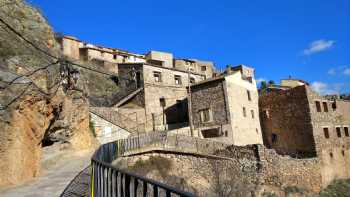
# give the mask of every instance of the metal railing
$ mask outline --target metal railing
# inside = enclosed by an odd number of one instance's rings
[[[154,197],[171,197],[175,196],[184,197],[196,197],[194,194],[188,193],[162,183],[119,169],[111,164],[116,159],[125,151],[142,146],[144,143],[148,144],[153,137],[148,138],[144,136],[143,140],[134,140],[137,138],[121,140],[102,145],[94,154],[92,158],[91,189],[91,197],[129,197],[131,196],[136,197],[140,196],[145,197],[153,196]],[[165,139],[162,134],[154,134],[159,136],[159,140]]]

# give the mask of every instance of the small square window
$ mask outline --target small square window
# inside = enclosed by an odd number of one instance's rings
[[[205,109],[204,109],[200,111],[201,122],[203,123],[211,121],[211,112],[209,108]]]
[[[115,54],[113,54],[113,59],[116,60],[117,59],[117,55]]]
[[[206,71],[207,69],[207,67],[205,66],[201,66],[201,71]]]
[[[160,101],[160,105],[161,107],[165,107],[166,106],[166,102],[164,97],[162,97],[158,100]]]
[[[246,108],[244,106],[243,109],[243,117],[246,117],[247,116],[246,112]]]
[[[316,108],[317,112],[321,112],[321,105],[319,101],[315,101]]]
[[[191,77],[190,79],[190,83],[193,84],[195,83],[195,78]]]
[[[341,135],[341,128],[340,127],[336,127],[337,138],[338,136],[340,139]]]
[[[182,76],[176,75],[174,77],[175,81],[175,85],[181,85],[182,84],[181,77]]]
[[[327,138],[328,140],[329,136],[329,129],[327,128],[323,128],[323,130],[325,138]]]
[[[249,90],[247,90],[248,101],[251,101],[251,95]]]
[[[328,112],[328,103],[327,102],[323,102],[323,104],[324,112]]]
[[[155,82],[161,82],[162,81],[161,77],[161,73],[159,72],[153,72],[153,74]]]

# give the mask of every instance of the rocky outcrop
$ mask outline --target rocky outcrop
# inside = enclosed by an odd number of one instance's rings
[[[0,186],[12,185],[26,181],[39,175],[41,171],[40,165],[43,147],[55,144],[58,149],[80,150],[94,147],[96,142],[89,128],[89,120],[88,101],[82,91],[64,90],[61,86],[61,81],[57,65],[46,68],[47,64],[57,61],[49,57],[34,48],[8,29],[4,24],[0,23],[0,139]],[[60,51],[52,29],[40,12],[20,0],[3,0],[0,4],[0,17],[26,38],[42,49],[47,51],[56,56],[60,56]],[[13,82],[8,83],[20,75],[27,75]]]

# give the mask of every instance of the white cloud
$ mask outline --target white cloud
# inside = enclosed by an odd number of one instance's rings
[[[326,40],[320,39],[322,40],[317,40],[312,42],[309,46],[308,48],[303,51],[304,55],[312,55],[312,54],[327,50],[328,49],[332,47],[335,43],[335,41],[333,40]]]
[[[350,68],[348,66],[344,65],[343,66],[333,67],[335,68],[330,68],[327,73],[330,75],[342,75],[340,74],[350,76]]]
[[[343,71],[344,76],[345,75],[349,75],[350,77],[350,68],[345,68]]]
[[[311,84],[311,88],[316,92],[322,95],[331,94],[339,94],[344,85],[343,83],[328,84],[323,82],[317,81],[316,81]]]
[[[336,75],[336,73],[337,73],[335,68],[332,68],[328,70],[328,74],[331,75]]]

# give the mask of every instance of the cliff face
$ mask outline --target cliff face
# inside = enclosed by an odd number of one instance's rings
[[[42,68],[51,63],[56,61],[35,49],[8,29],[4,24],[0,23],[0,148],[0,186],[16,184],[30,179],[40,174],[40,163],[42,155],[42,149],[53,144],[61,144],[60,149],[65,148],[72,150],[88,149],[97,145],[89,127],[89,104],[83,93],[72,90],[64,91],[61,85],[62,80],[59,74],[59,64],[34,72],[37,68]],[[53,31],[39,11],[31,7],[21,0],[0,0],[0,17],[34,44],[56,56],[60,56],[59,46],[56,42]],[[27,76],[13,80],[22,74]]]

